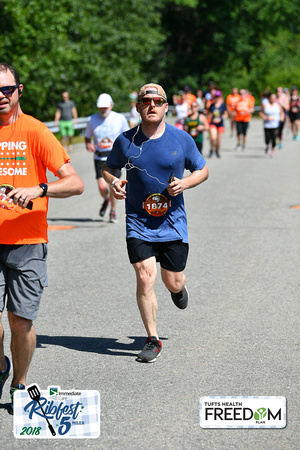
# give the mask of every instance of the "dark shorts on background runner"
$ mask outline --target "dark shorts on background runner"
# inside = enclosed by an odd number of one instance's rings
[[[300,111],[299,111],[295,113],[291,111],[289,111],[289,117],[291,122],[293,122],[300,119]]]
[[[237,135],[242,135],[246,136],[247,131],[249,124],[249,122],[246,122],[236,121]]]
[[[106,162],[106,160],[102,160],[94,159],[94,163],[96,174],[96,179],[104,177],[102,175],[102,168]],[[121,171],[119,170],[115,172],[115,176],[118,178],[120,178],[121,174]]]
[[[47,243],[39,243],[41,244],[17,245],[10,245],[0,244],[0,311],[2,312],[4,308],[6,298],[7,309],[16,315],[24,318],[30,320],[36,319],[43,290],[48,285],[46,264],[47,254]]]
[[[187,243],[183,243],[181,240],[165,242],[150,242],[135,238],[129,238],[127,241],[127,248],[129,257],[131,264],[137,263],[150,257],[155,256],[157,262],[159,262],[162,268],[174,272],[182,272],[185,268],[188,256],[189,246]]]

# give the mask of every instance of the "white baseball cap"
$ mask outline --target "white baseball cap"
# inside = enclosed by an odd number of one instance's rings
[[[97,107],[100,108],[107,108],[111,106],[112,103],[113,105],[113,101],[110,95],[105,93],[102,93],[98,98],[97,103]]]

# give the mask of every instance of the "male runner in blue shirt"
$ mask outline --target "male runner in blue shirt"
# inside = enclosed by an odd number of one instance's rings
[[[131,129],[120,135],[115,141],[111,152],[102,170],[104,179],[112,186],[115,198],[126,200],[126,234],[129,259],[135,270],[137,278],[137,301],[141,316],[148,335],[145,346],[138,356],[138,360],[146,362],[154,362],[161,352],[162,346],[158,336],[156,322],[158,306],[154,290],[154,286],[157,273],[156,262],[160,263],[162,280],[171,293],[172,300],[179,309],[187,308],[188,300],[188,292],[185,286],[186,278],[184,273],[188,252],[187,218],[184,206],[183,191],[196,186],[208,178],[208,169],[191,136],[185,132],[165,123],[164,118],[168,108],[167,98],[164,89],[159,85],[151,83],[142,86],[138,94],[137,110],[141,117],[141,125]],[[127,174],[127,180],[117,178],[115,173],[125,166]],[[182,178],[185,168],[191,172],[189,176]]]

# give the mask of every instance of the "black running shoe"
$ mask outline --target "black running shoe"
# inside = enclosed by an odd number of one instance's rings
[[[162,349],[162,344],[160,340],[159,340],[154,336],[153,335],[150,339],[149,336],[146,340],[146,344],[142,350],[138,355],[137,361],[150,362],[154,362],[160,356]]]
[[[99,212],[99,214],[102,218],[104,216],[110,202],[110,198],[108,197],[103,203]]]
[[[171,295],[171,297],[175,305],[180,309],[185,309],[188,305],[188,300],[189,296],[188,291],[186,287],[182,287],[184,288],[178,293],[174,293],[170,291]]]
[[[20,383],[13,386],[11,386],[10,391],[10,405],[9,412],[12,416],[14,412],[14,410],[13,397],[16,391],[20,390],[24,390],[25,388],[26,387],[22,384]]]
[[[9,376],[11,366],[9,358],[6,355],[5,358],[7,366],[5,371],[4,372],[0,372],[0,400],[2,396],[3,387],[5,383]]]

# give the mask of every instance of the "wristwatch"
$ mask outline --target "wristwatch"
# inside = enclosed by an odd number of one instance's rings
[[[48,185],[44,183],[42,183],[38,185],[42,188],[43,192],[40,196],[41,198],[42,196],[42,198],[46,196],[48,189]]]

